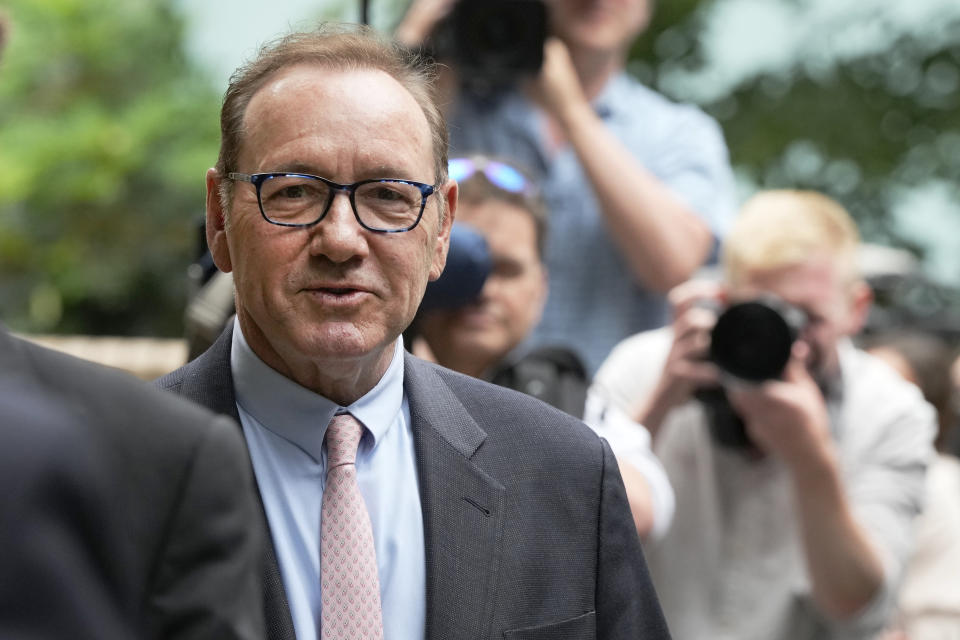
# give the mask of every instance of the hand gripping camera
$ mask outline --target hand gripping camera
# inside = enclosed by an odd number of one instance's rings
[[[789,361],[793,344],[808,321],[803,311],[772,295],[766,295],[752,300],[732,304],[721,312],[712,331],[708,359],[719,367],[723,374],[735,380],[754,384],[780,377]],[[753,446],[747,434],[742,420],[734,411],[722,386],[699,388],[694,395],[704,406],[713,437],[722,445],[737,448],[749,448]]]

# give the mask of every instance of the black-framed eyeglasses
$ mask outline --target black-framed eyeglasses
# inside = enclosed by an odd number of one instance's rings
[[[231,172],[227,175],[231,180],[249,182],[255,186],[261,214],[268,223],[290,227],[310,227],[320,222],[326,215],[337,192],[342,191],[347,193],[357,222],[365,229],[379,233],[396,233],[408,231],[416,227],[422,217],[427,198],[436,191],[436,186],[400,179],[371,179],[348,184],[340,184],[315,175],[285,172],[247,174]]]

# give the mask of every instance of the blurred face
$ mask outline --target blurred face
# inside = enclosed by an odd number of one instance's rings
[[[420,224],[408,233],[380,234],[364,230],[356,220],[346,193],[337,193],[324,220],[310,228],[287,228],[268,223],[260,214],[254,185],[238,181],[224,227],[216,191],[220,177],[208,173],[208,235],[218,267],[234,273],[238,318],[249,345],[269,365],[301,383],[310,366],[336,374],[353,370],[385,370],[392,356],[391,345],[413,317],[428,280],[438,277],[444,264],[456,193],[455,183],[449,183],[429,197]],[[398,178],[433,184],[435,180],[430,132],[426,119],[411,95],[389,75],[375,70],[336,71],[313,65],[301,65],[280,71],[253,96],[245,116],[246,131],[238,169],[242,172],[300,171],[343,183],[375,178]],[[450,198],[451,209],[445,222],[440,221],[440,198]]]
[[[461,202],[458,212],[458,221],[468,224],[485,236],[494,262],[494,268],[475,303],[457,310],[438,310],[423,315],[421,326],[422,332],[439,363],[476,375],[494,365],[523,340],[539,320],[547,290],[546,273],[537,252],[535,224],[529,213],[515,205],[495,200],[488,200],[482,203]],[[472,362],[474,371],[458,366],[460,362]]]
[[[730,297],[734,301],[750,299],[761,293],[771,293],[804,311],[808,317],[808,323],[800,336],[810,347],[809,370],[816,379],[835,373],[838,369],[837,346],[841,339],[856,334],[863,325],[870,302],[870,292],[863,283],[852,284],[836,261],[827,256],[814,256],[804,263],[791,266],[747,272],[741,284],[731,290]]]
[[[650,15],[649,0],[547,0],[550,12],[552,31],[562,39],[571,49],[598,52],[607,52],[624,50],[646,28]]]

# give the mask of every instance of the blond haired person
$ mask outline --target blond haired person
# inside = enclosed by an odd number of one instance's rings
[[[896,587],[911,545],[911,523],[921,508],[925,473],[935,429],[933,412],[917,391],[886,366],[853,347],[848,338],[860,330],[873,296],[855,268],[859,234],[841,205],[814,191],[769,191],[754,196],[743,208],[725,244],[723,283],[690,282],[671,292],[676,315],[671,327],[630,337],[614,350],[597,375],[595,388],[647,426],[676,493],[676,516],[668,536],[647,548],[652,573],[673,634],[680,639],[735,638],[742,640],[872,638],[889,616]],[[772,294],[803,313],[805,319],[780,378],[752,384],[733,379],[706,360],[716,310],[728,304]],[[742,421],[750,446],[721,446],[705,406],[693,397],[697,389],[721,384],[734,414]]]

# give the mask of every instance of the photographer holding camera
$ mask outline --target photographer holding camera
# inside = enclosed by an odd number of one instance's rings
[[[742,640],[872,638],[886,623],[912,539],[912,521],[921,509],[926,468],[931,454],[936,419],[916,388],[902,381],[889,367],[854,347],[848,338],[860,330],[873,296],[856,269],[858,234],[853,221],[838,203],[815,192],[769,191],[748,200],[726,240],[723,258],[725,284],[692,281],[670,292],[676,315],[671,327],[636,335],[617,346],[596,376],[594,389],[647,426],[676,493],[676,513],[671,532],[645,550],[672,633],[679,638],[728,637]],[[781,370],[751,371],[750,364],[778,361]]]
[[[662,326],[669,318],[665,292],[687,279],[709,259],[733,212],[733,181],[723,136],[716,122],[694,107],[675,104],[644,86],[624,71],[629,48],[650,22],[649,0],[624,0],[616,3],[576,0],[414,0],[394,34],[406,46],[428,48],[455,73],[446,84],[451,93],[449,115],[452,151],[481,152],[512,158],[535,171],[547,201],[551,230],[545,253],[552,283],[543,318],[532,335],[533,345],[563,345],[576,349],[591,376],[616,342],[640,330]]]
[[[468,252],[458,248],[451,233],[451,247],[443,276],[429,285],[410,336],[414,353],[451,369],[529,394],[586,422],[599,435],[608,441],[616,457],[638,533],[645,539],[658,538],[668,529],[673,509],[673,494],[661,464],[651,450],[649,433],[614,407],[587,393],[589,383],[582,364],[573,352],[563,347],[526,348],[523,341],[538,320],[548,291],[548,275],[543,264],[543,247],[549,234],[542,194],[528,173],[505,159],[474,155],[450,159],[448,175],[458,183],[458,210],[453,232],[470,233],[483,243],[483,252],[467,244]],[[431,294],[431,287],[448,292],[441,304]],[[453,297],[451,292],[474,291],[467,299]],[[474,282],[479,271],[482,276],[479,290]],[[457,253],[470,253],[469,259],[459,259]],[[465,267],[450,269],[460,261]]]

